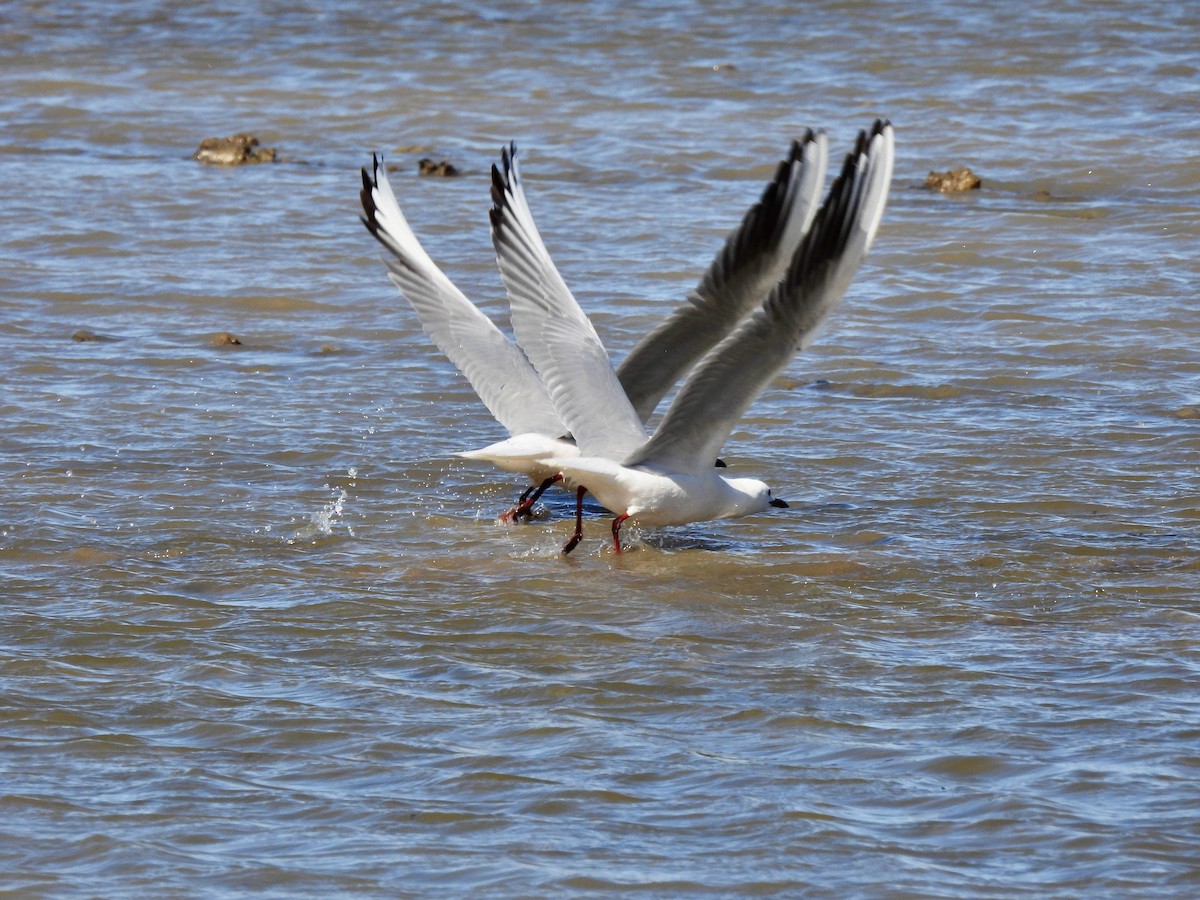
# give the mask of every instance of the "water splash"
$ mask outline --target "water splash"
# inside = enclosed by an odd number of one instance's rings
[[[288,544],[314,540],[318,538],[332,536],[340,525],[350,537],[356,537],[354,530],[348,522],[343,521],[345,505],[350,496],[348,488],[356,486],[357,469],[352,467],[346,471],[350,479],[348,485],[339,489],[337,495],[325,503],[321,509],[312,513],[308,523],[296,532],[294,536],[288,539]],[[327,483],[324,489],[333,490]]]

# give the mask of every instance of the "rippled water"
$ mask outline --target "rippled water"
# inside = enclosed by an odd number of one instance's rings
[[[758,3],[408,6],[370,15],[329,4],[78,3],[0,6],[4,130],[0,134],[0,335],[8,355],[1,405],[0,889],[16,896],[583,896],[611,894],[805,896],[1192,896],[1200,891],[1200,539],[1200,319],[1196,318],[1200,15],[1186,3],[836,3],[809,9]],[[473,299],[504,318],[486,227],[487,170],[503,142],[519,142],[530,203],[559,266],[618,358],[689,288],[802,127],[826,127],[838,155],[875,115],[895,122],[898,157],[892,199],[876,246],[828,331],[753,408],[723,455],[792,502],[791,511],[642,534],[627,554],[611,554],[607,513],[591,508],[583,546],[562,559],[570,509],[563,493],[527,528],[493,523],[521,486],[451,454],[499,437],[499,428],[423,336],[357,221],[358,168],[383,149],[402,203],[430,251]],[[225,171],[189,159],[202,137],[252,130],[286,161]],[[982,175],[982,191],[947,198],[920,187],[928,171],[961,165]],[[463,178],[417,178],[418,157],[450,158]]]

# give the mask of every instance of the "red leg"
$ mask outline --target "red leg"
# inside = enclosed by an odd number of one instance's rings
[[[509,523],[518,520],[522,517],[532,518],[531,510],[533,506],[543,493],[552,485],[558,481],[562,480],[562,475],[558,474],[550,478],[545,479],[539,486],[530,486],[521,496],[517,505],[505,513],[500,518],[502,522]]]
[[[612,530],[614,545],[614,549],[617,554],[621,553],[621,548],[619,535],[621,526],[625,520],[629,518],[629,513],[623,513],[615,518],[612,525]]]
[[[582,539],[582,505],[584,496],[588,490],[582,486],[577,489],[576,504],[576,521],[575,530],[571,538],[564,546],[562,552],[568,555]]]
[[[532,518],[532,507],[540,498],[545,492],[549,488],[556,483],[562,481],[563,477],[560,473],[555,475],[544,480],[529,497],[521,502],[517,516],[523,516],[527,518]]]

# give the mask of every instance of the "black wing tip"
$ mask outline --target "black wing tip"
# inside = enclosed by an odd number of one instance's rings
[[[880,137],[892,129],[891,121],[883,118],[877,118],[870,128],[860,130],[853,149],[846,156],[838,181],[849,177],[849,173],[870,154],[871,148],[876,138]]]
[[[877,118],[869,129],[865,129],[859,134],[864,147],[868,147],[874,140],[893,128],[890,120],[883,118]]]
[[[744,213],[741,221],[727,236],[725,242],[718,251],[715,264],[730,272],[737,267],[736,259],[757,256],[763,260],[778,247],[786,232],[790,215],[798,196],[795,184],[801,179],[797,166],[804,167],[806,155],[824,132],[809,127],[798,137],[792,139],[786,157],[778,163],[772,177],[765,185],[757,201]],[[706,275],[703,284],[709,284],[710,275]]]
[[[854,147],[849,156],[857,156],[866,153],[874,139],[883,135],[893,127],[889,119],[877,118],[869,128],[861,129],[858,133]]]
[[[501,148],[501,159],[499,165],[493,163],[491,167],[491,193],[492,205],[490,216],[493,228],[499,228],[503,223],[503,210],[510,207],[513,190],[512,186],[517,176],[515,170],[517,147],[514,141],[510,141],[508,145]]]
[[[372,164],[369,170],[366,166],[361,167],[362,178],[364,187],[369,187],[374,188],[378,186],[379,174],[382,170],[386,173],[383,167],[383,158],[381,154],[374,152],[372,154]]]
[[[503,202],[504,193],[506,188],[506,181],[504,176],[497,165],[493,163],[491,167],[491,196],[493,208]]]
[[[378,176],[380,160],[377,155],[373,153],[373,171],[369,173],[365,166],[361,168],[362,182],[362,187],[360,191],[360,201],[363,211],[360,218],[366,228],[378,239],[380,235],[380,226],[378,220],[378,208],[373,195],[378,186]]]
[[[793,163],[801,161],[807,148],[812,144],[823,131],[819,129],[815,131],[812,127],[807,127],[801,136],[792,140],[788,155],[783,163],[789,166]]]
[[[501,163],[506,183],[511,179],[517,155],[517,147],[514,141],[510,141],[507,146],[501,146]],[[497,165],[493,164],[493,180],[495,180],[496,166]]]
[[[411,264],[402,257],[390,235],[384,230],[378,218],[379,209],[374,197],[374,192],[379,186],[379,174],[384,164],[382,154],[372,153],[372,171],[368,172],[365,166],[361,169],[363,186],[360,192],[360,200],[362,208],[359,219],[371,235],[390,253],[391,257],[409,270],[413,270]]]
[[[847,157],[847,166],[852,162],[857,162],[858,158],[868,156],[875,139],[882,136],[892,129],[891,121],[878,117],[869,129],[860,130],[854,149]]]
[[[793,285],[802,279],[810,268],[821,260],[831,260],[843,251],[853,226],[862,211],[866,182],[869,177],[871,154],[876,139],[889,131],[891,127],[889,120],[878,118],[870,128],[859,130],[853,149],[846,155],[840,171],[833,181],[812,225],[793,258],[786,280]]]
[[[777,228],[787,219],[783,214],[786,201],[792,198],[789,188],[793,180],[794,166],[804,164],[806,154],[824,133],[823,130],[807,127],[801,136],[792,140],[787,156],[779,162],[774,176],[764,189],[759,202],[762,207],[773,208]]]
[[[788,211],[795,197],[790,188],[795,177],[795,166],[803,164],[806,153],[822,132],[807,127],[801,137],[792,140],[786,157],[778,163],[773,176],[764,187],[759,199],[744,215],[743,222],[732,234],[741,238],[733,245],[726,244],[722,252],[745,254],[751,252],[752,247],[768,248],[781,239],[788,217]]]

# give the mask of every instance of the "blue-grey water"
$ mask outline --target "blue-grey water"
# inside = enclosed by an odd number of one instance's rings
[[[78,2],[0,5],[0,333],[5,355],[0,417],[0,896],[23,897],[763,896],[768,897],[1193,897],[1200,893],[1200,262],[1200,8],[1187,2],[952,2],[445,4]],[[518,141],[529,202],[555,259],[617,360],[682,297],[805,126],[827,129],[836,158],[877,115],[895,123],[898,160],[889,208],[875,247],[825,333],[759,401],[722,452],[734,471],[767,480],[791,510],[631,535],[629,551],[613,555],[605,511],[588,507],[584,544],[563,559],[571,505],[560,491],[530,526],[496,524],[522,484],[452,455],[504,436],[466,384],[429,344],[357,219],[359,168],[383,150],[403,208],[434,258],[493,317],[506,318],[487,230],[488,168],[505,142]],[[252,131],[281,161],[217,169],[190,158],[203,138]],[[927,173],[963,165],[982,176],[981,190],[947,197],[921,187]],[[460,178],[419,178],[416,160],[427,156],[462,168]]]

